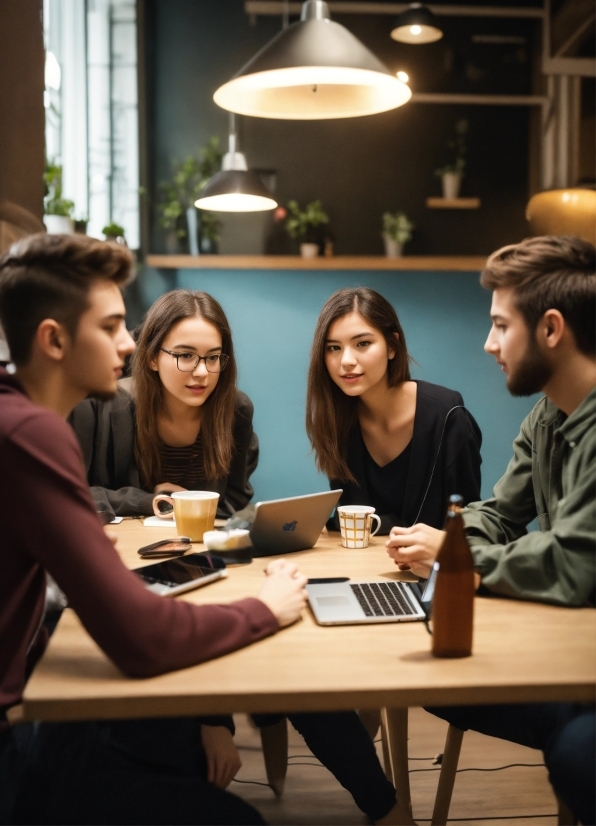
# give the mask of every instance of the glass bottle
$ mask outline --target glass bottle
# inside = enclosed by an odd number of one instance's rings
[[[466,536],[461,511],[463,503],[461,496],[454,495],[450,497],[445,527],[446,535],[437,557],[438,568],[432,604],[433,655],[439,657],[466,657],[472,654],[473,622],[473,613],[475,589],[474,562]]]

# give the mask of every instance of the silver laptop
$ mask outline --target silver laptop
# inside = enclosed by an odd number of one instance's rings
[[[312,548],[316,542],[339,499],[343,491],[338,489],[326,492],[256,503],[254,521],[250,531],[250,536],[253,546],[253,556],[258,557],[283,554]]]
[[[325,625],[398,622],[424,620],[429,617],[436,576],[436,569],[434,569],[424,588],[420,583],[414,583],[391,580],[357,582],[341,577],[327,581],[317,580],[309,580],[307,587],[309,603],[318,624]]]

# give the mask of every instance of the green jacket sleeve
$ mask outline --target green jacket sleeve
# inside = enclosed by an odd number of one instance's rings
[[[464,512],[465,525],[477,568],[481,575],[483,584],[494,592],[508,596],[567,606],[585,606],[594,602],[596,509],[594,497],[594,449],[582,450],[577,462],[572,456],[567,463],[564,495],[559,501],[548,530],[527,533],[525,527],[537,514],[532,479],[532,456],[531,423],[527,418],[514,445],[514,455],[505,474],[495,487],[493,499],[470,505]]]

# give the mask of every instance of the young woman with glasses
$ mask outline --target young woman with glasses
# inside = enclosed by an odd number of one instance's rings
[[[77,407],[71,420],[81,442],[96,503],[109,514],[152,513],[152,497],[163,490],[204,489],[220,491],[220,515],[227,515],[247,504],[253,494],[248,479],[257,462],[257,443],[252,428],[252,403],[236,386],[236,367],[229,324],[220,305],[207,293],[177,290],[161,296],[146,314],[132,359],[132,374],[114,400],[101,403],[90,399]],[[313,753],[336,777],[374,823],[413,823],[408,812],[396,803],[395,789],[382,770],[373,743],[355,712],[288,714],[288,719],[304,738]],[[242,765],[232,738],[234,727],[231,717],[189,718],[181,721],[180,744],[186,744],[199,724],[209,781],[224,789]],[[161,723],[157,719],[155,743],[138,742],[133,728],[122,745],[134,752],[162,748],[159,733]],[[276,724],[284,715],[259,715],[254,718],[259,728]]]
[[[189,490],[210,490],[220,493],[218,517],[228,517],[248,504],[253,494],[248,478],[257,465],[258,443],[252,427],[253,406],[249,398],[236,387],[237,371],[229,323],[219,303],[204,291],[175,290],[160,297],[149,310],[142,324],[132,362],[132,377],[121,381],[117,397],[110,402],[86,401],[74,410],[71,421],[82,445],[89,481],[98,508],[105,516],[153,514],[153,496],[164,491]]]
[[[404,333],[394,308],[383,296],[370,288],[344,288],[331,296],[320,313],[312,347],[308,382],[306,426],[319,469],[329,477],[332,488],[343,487],[340,505],[356,504],[373,506],[381,519],[381,534],[399,533],[420,522],[440,529],[443,525],[449,495],[459,493],[466,502],[480,499],[480,454],[481,434],[477,424],[465,407],[460,393],[423,381],[411,381]]]

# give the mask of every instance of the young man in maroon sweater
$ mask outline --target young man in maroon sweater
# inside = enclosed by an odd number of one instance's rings
[[[16,787],[17,760],[23,757],[18,741],[26,727],[7,727],[6,710],[19,702],[27,678],[48,641],[43,624],[47,572],[56,580],[92,637],[120,669],[129,676],[146,677],[199,663],[254,642],[297,620],[305,603],[305,579],[291,563],[271,564],[258,596],[227,605],[198,606],[153,595],[122,563],[99,521],[86,483],[78,442],[65,419],[77,403],[89,395],[108,398],[115,394],[125,358],[135,348],[124,324],[124,306],[120,289],[130,278],[133,260],[127,249],[85,237],[36,235],[17,243],[0,261],[0,317],[11,352],[12,373],[0,368],[0,521],[2,533],[0,560],[0,786],[4,807]],[[257,812],[238,798],[196,776],[183,778],[157,776],[155,766],[142,767],[131,755],[110,753],[111,727],[92,723],[42,726],[35,739],[35,751],[50,757],[53,773],[41,779],[48,766],[31,770],[14,817],[26,822],[119,822],[262,823]],[[148,754],[157,737],[166,762],[205,759],[200,747],[201,730],[174,720],[130,722],[137,743],[146,735]],[[0,822],[16,822],[5,808]],[[181,753],[167,755],[168,741]]]
[[[47,641],[43,623],[47,572],[55,579],[92,637],[124,673],[141,678],[199,663],[251,643],[297,620],[304,605],[306,578],[285,560],[272,563],[258,596],[224,606],[200,606],[153,596],[123,564],[102,528],[91,499],[76,438],[65,419],[76,404],[88,396],[113,397],[125,358],[135,347],[124,325],[124,306],[119,288],[128,280],[133,262],[127,249],[80,236],[39,235],[17,243],[0,261],[0,315],[16,370],[0,370],[0,519],[2,534],[0,561],[0,823],[153,823],[234,824],[263,822],[255,809],[224,790],[240,766],[231,734],[217,718],[182,718],[40,725],[31,740],[31,754],[27,754],[26,725],[8,729],[5,711],[20,700],[25,682]],[[397,805],[393,785],[385,778],[370,737],[353,711],[328,714],[291,714],[290,719],[322,763],[332,771],[371,820],[380,823],[411,823],[410,815]],[[18,796],[11,813],[10,797]]]

